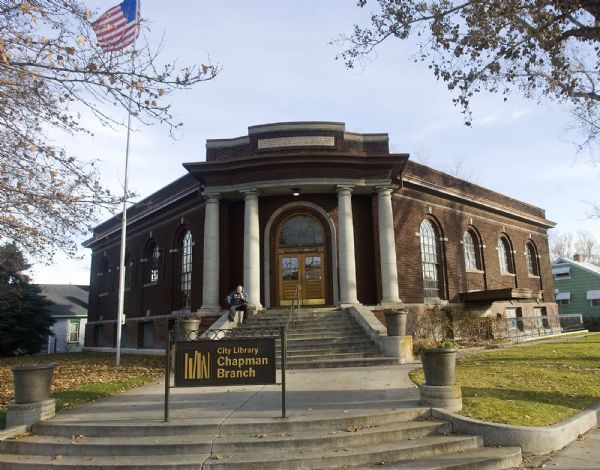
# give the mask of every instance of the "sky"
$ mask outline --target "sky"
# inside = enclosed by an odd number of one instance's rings
[[[132,134],[129,171],[129,187],[144,198],[185,173],[182,163],[205,160],[205,139],[246,136],[248,126],[281,121],[345,121],[347,131],[365,133],[389,133],[391,153],[411,153],[411,158],[439,170],[465,177],[472,182],[545,209],[547,218],[557,223],[557,231],[588,230],[600,238],[600,220],[588,218],[591,202],[600,202],[600,168],[591,167],[585,154],[578,155],[574,142],[578,137],[567,130],[571,120],[568,109],[551,102],[538,103],[514,93],[506,103],[499,95],[481,94],[472,99],[473,126],[465,127],[460,110],[452,105],[452,96],[443,83],[437,81],[427,66],[412,59],[417,43],[394,41],[384,43],[360,68],[349,70],[335,58],[343,46],[328,44],[342,33],[350,33],[354,23],[366,25],[370,9],[356,7],[354,0],[221,1],[165,2],[142,0],[142,16],[150,30],[144,32],[151,44],[164,43],[160,58],[165,62],[176,60],[180,66],[211,62],[222,68],[216,79],[176,93],[171,100],[176,119],[185,125],[173,141],[165,127],[135,125]],[[60,142],[70,152],[88,160],[98,160],[104,186],[120,193],[124,174],[125,130],[107,130],[91,119],[85,123],[95,136],[62,136]],[[35,283],[89,284],[89,250],[82,249],[77,261],[58,255],[52,264],[36,263],[30,272]],[[110,1],[85,1],[90,9],[99,13],[118,3]]]

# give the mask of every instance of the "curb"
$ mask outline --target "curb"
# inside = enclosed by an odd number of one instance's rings
[[[550,426],[540,427],[511,425],[487,422],[464,417],[440,408],[432,408],[432,416],[441,419],[451,422],[453,430],[457,432],[482,436],[486,446],[520,446],[523,452],[538,455],[547,454],[561,449],[600,423],[600,403],[599,403],[562,422]]]

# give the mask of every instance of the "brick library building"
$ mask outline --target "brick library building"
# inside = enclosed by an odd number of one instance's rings
[[[251,126],[243,137],[207,140],[205,161],[183,164],[188,173],[129,208],[125,263],[125,323],[122,328],[122,347],[164,349],[169,328],[178,317],[197,314],[207,326],[224,312],[226,295],[241,283],[258,310],[288,308],[298,291],[302,307],[393,306],[402,305],[417,315],[433,302],[471,308],[491,317],[556,317],[558,311],[554,298],[547,232],[555,224],[545,218],[544,210],[411,161],[408,154],[390,154],[388,134],[359,134],[347,131],[344,122],[292,122]],[[87,347],[115,347],[117,323],[121,214],[97,226],[84,246],[92,250],[89,310],[85,341]]]

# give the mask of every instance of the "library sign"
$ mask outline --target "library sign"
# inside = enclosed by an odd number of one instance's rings
[[[175,387],[204,386],[235,385],[260,385],[276,383],[275,344],[275,338],[250,338],[246,339],[220,340],[207,340],[183,342],[177,344],[175,366]]]

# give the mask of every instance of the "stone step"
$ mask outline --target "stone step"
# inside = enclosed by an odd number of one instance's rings
[[[246,470],[262,470],[274,469],[283,470],[337,468],[342,468],[350,466],[363,466],[367,464],[375,464],[382,461],[394,461],[404,459],[415,459],[438,454],[444,452],[460,452],[479,447],[483,444],[481,438],[474,436],[431,436],[420,439],[400,441],[395,443],[385,443],[367,446],[351,447],[344,446],[326,451],[319,449],[304,449],[298,452],[275,452],[264,455],[231,454],[225,453],[217,455],[205,463],[204,468],[209,469],[225,469],[242,468]]]
[[[356,413],[321,417],[308,420],[298,420],[290,419],[286,420],[266,418],[251,421],[231,419],[222,424],[220,419],[187,420],[183,422],[158,422],[137,424],[133,423],[124,424],[117,422],[54,421],[53,420],[40,422],[33,425],[32,432],[37,435],[43,435],[69,437],[83,435],[88,437],[143,436],[184,436],[190,434],[219,434],[219,430],[222,435],[265,433],[269,434],[278,433],[296,433],[326,429],[344,429],[350,426],[361,428],[415,420],[424,420],[430,417],[430,409],[425,407],[400,408],[390,412],[380,413]]]
[[[314,321],[321,322],[348,320],[353,320],[351,315],[337,312],[332,314],[310,314],[293,317],[292,321],[298,323],[302,323]],[[247,317],[249,322],[276,322],[282,324],[288,323],[289,315],[250,315]]]
[[[125,470],[163,469],[176,468],[180,470],[201,470],[203,462],[207,462],[205,468],[219,468],[215,463],[221,462],[223,456],[216,454],[198,454],[159,456],[141,456],[129,457],[123,456],[101,457],[45,456],[27,456],[10,454],[0,455],[0,470],[13,470],[72,469],[103,470],[113,468]],[[313,466],[302,465],[302,468],[323,468],[324,464],[331,468],[357,468],[373,470],[382,468],[420,470],[493,470],[515,468],[521,464],[521,453],[519,448],[510,447],[506,448],[483,448],[463,449],[457,452],[406,458],[391,460],[389,451],[384,456],[380,453],[368,455],[370,462],[357,463],[358,459],[348,465],[337,465],[329,458],[327,462],[317,462],[314,467],[315,458],[313,457]],[[276,467],[274,462],[270,462],[264,466],[255,468],[276,469],[289,468],[299,468],[300,462],[296,459],[290,467],[287,461]],[[343,453],[342,459],[346,461],[355,457],[357,452],[349,448],[337,449],[337,454]],[[229,465],[224,462],[220,468],[251,468],[244,462],[239,462]],[[384,457],[388,460],[377,460],[376,457]],[[367,460],[362,455],[360,460]]]
[[[354,332],[364,334],[364,331],[358,325],[352,324],[341,324],[339,325],[313,325],[291,328],[287,329],[288,336],[299,333],[318,333],[341,332],[346,332],[350,333]],[[257,325],[246,323],[243,325],[252,328],[271,328],[276,329],[280,328],[279,326]]]
[[[330,337],[325,339],[321,338],[296,338],[288,341],[288,348],[302,348],[323,347],[323,345],[345,345],[343,346],[352,345],[370,345],[374,343],[365,336],[358,336],[350,338],[343,336],[338,338]],[[278,339],[275,342],[278,348],[280,343]]]
[[[294,341],[299,340],[304,340],[308,339],[310,340],[321,339],[325,340],[332,339],[344,339],[342,338],[361,339],[366,337],[363,331],[357,332],[350,332],[346,334],[343,332],[330,331],[332,332],[316,333],[305,333],[292,334],[289,339]]]
[[[359,359],[376,357],[381,358],[379,351],[365,351],[363,352],[337,353],[327,354],[306,354],[302,355],[296,354],[288,354],[287,359],[287,364],[298,362],[318,361],[327,360],[336,361],[352,359]],[[276,357],[279,361],[279,356]]]
[[[10,454],[37,455],[88,456],[176,455],[206,453],[227,453],[247,453],[254,455],[258,453],[275,452],[284,449],[325,449],[343,446],[365,446],[402,440],[413,440],[436,434],[448,434],[451,429],[450,423],[437,421],[410,421],[360,428],[352,426],[345,428],[331,428],[327,430],[295,433],[217,435],[213,434],[174,436],[108,437],[87,437],[80,435],[75,437],[39,436],[35,435],[3,441],[1,447],[2,452]]]
[[[310,348],[290,348],[289,343],[287,351],[289,357],[292,355],[308,355],[312,354],[317,355],[323,355],[325,356],[332,353],[342,353],[365,352],[374,352],[379,354],[378,350],[372,343],[368,343],[357,345],[350,343],[345,346],[334,345],[327,347],[322,345],[318,347],[317,346]],[[277,350],[275,355],[279,356],[279,350]]]
[[[6,454],[0,454],[0,470],[43,470],[47,469],[60,470],[75,470],[79,469],[92,470],[106,470],[110,469],[131,470],[157,470],[166,469],[189,470],[201,470],[204,462],[210,459],[211,454],[199,454],[181,455],[151,456],[133,456],[85,457],[56,455],[52,456],[37,456]]]
[[[500,447],[488,448],[485,447],[481,448],[471,449],[454,453],[447,453],[415,459],[403,460],[388,463],[386,462],[381,462],[371,466],[361,466],[362,469],[369,470],[383,469],[430,470],[490,470],[519,468],[522,461],[522,455],[519,447]]]
[[[331,325],[340,326],[350,324],[356,324],[354,319],[350,317],[336,317],[338,316],[330,318],[314,318],[298,319],[295,321],[289,323],[290,326],[295,325],[296,327],[318,325],[327,326]],[[246,323],[253,326],[258,325],[265,326],[263,325],[276,326],[288,326],[288,323],[287,319],[262,319],[248,318]]]
[[[328,341],[321,339],[312,340],[306,339],[299,340],[299,339],[288,341],[287,346],[288,350],[329,348],[334,347],[350,347],[355,346],[359,347],[370,346],[374,345],[368,338],[364,337],[360,339],[347,339],[345,338]],[[277,348],[279,348],[279,341],[276,340]]]
[[[286,367],[290,369],[329,368],[352,367],[378,366],[387,365],[397,365],[399,360],[395,358],[379,357],[366,357],[368,358],[356,359],[329,359],[315,358],[314,360],[302,361],[290,360],[286,362]]]
[[[33,433],[0,443],[0,470],[67,469],[104,470],[114,468],[126,470],[174,468],[183,469],[286,469],[357,468],[456,469],[489,470],[517,467],[521,461],[520,448],[483,448],[481,437],[450,434],[451,425],[446,422],[430,419],[430,408],[417,407],[396,409],[379,413],[326,414],[310,420],[302,416],[285,420],[270,418],[232,418],[224,422],[219,418],[194,419],[175,422],[143,421],[123,423],[108,420],[95,422],[51,420],[33,425]]]

